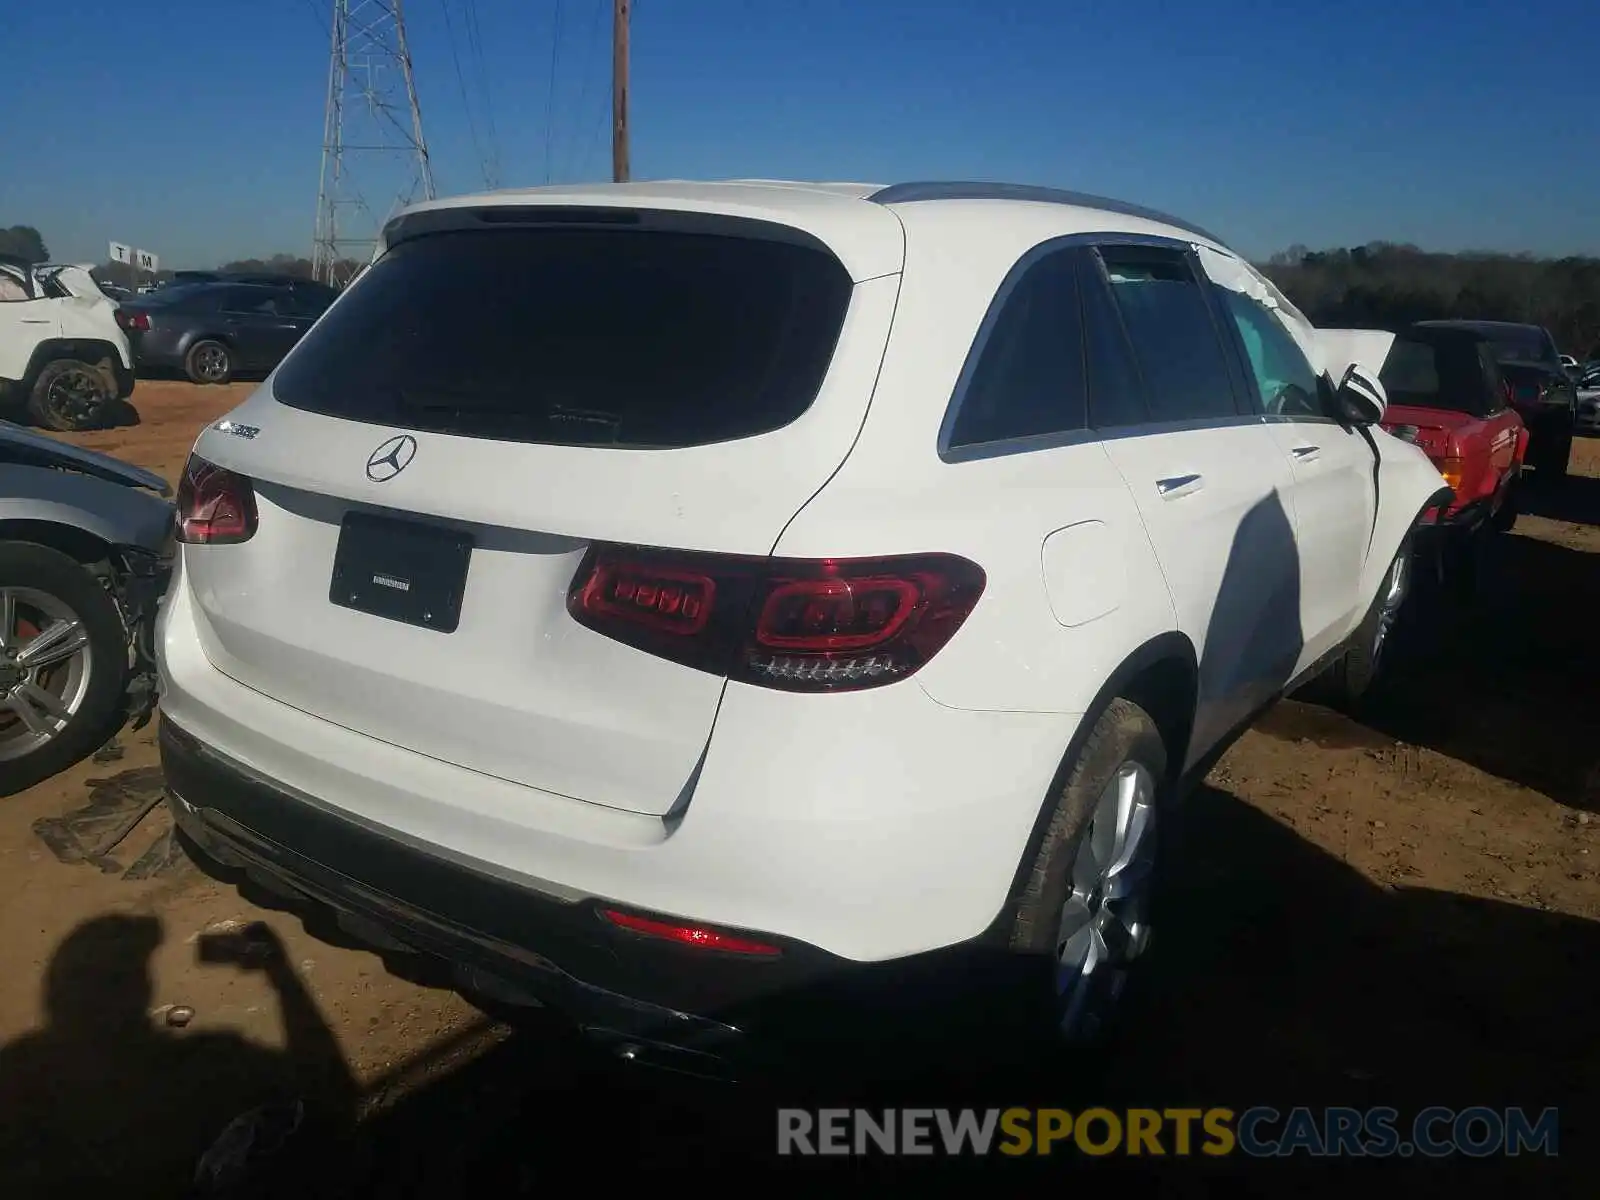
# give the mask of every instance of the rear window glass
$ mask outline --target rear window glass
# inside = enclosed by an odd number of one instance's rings
[[[1397,337],[1393,343],[1380,373],[1380,379],[1391,403],[1483,415],[1492,405],[1492,381],[1487,373],[1493,369],[1488,348],[1483,343],[1466,339],[1445,339],[1435,342]]]
[[[1547,335],[1540,328],[1510,333],[1497,333],[1492,337],[1493,353],[1497,361],[1510,364],[1559,364],[1559,357]]]
[[[820,249],[776,240],[675,231],[567,228],[444,232],[404,242],[373,265],[356,287],[318,323],[278,370],[273,393],[285,405],[342,418],[403,428],[534,443],[664,448],[707,444],[765,433],[795,421],[814,401],[831,360],[853,286],[841,263]]]

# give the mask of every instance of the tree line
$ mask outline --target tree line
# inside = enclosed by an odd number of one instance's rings
[[[1470,318],[1538,324],[1549,330],[1562,350],[1581,359],[1600,358],[1600,258],[1583,256],[1556,258],[1486,252],[1438,253],[1407,244],[1373,242],[1362,246],[1314,251],[1297,244],[1258,265],[1315,324],[1330,327],[1397,329],[1419,319]],[[309,258],[280,252],[269,257],[232,260],[216,269],[232,272],[277,273],[310,279],[314,275]],[[49,260],[48,248],[36,227],[18,225],[0,228],[0,251],[37,262]],[[127,264],[104,263],[93,269],[97,280],[127,286],[133,273]],[[355,275],[362,264],[348,259],[335,265],[335,280],[343,284]],[[156,283],[170,280],[173,272],[164,269],[153,276]]]
[[[1412,245],[1376,242],[1364,246],[1312,251],[1298,244],[1258,265],[1315,324],[1326,327],[1396,329],[1418,320],[1449,318],[1497,320],[1540,325],[1549,330],[1561,351],[1583,360],[1600,357],[1600,258],[1578,256],[1555,258],[1481,252],[1431,253]]]

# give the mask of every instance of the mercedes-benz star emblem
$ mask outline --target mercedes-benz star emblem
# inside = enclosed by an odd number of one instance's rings
[[[417,450],[417,443],[414,437],[402,434],[392,438],[381,444],[366,461],[366,476],[373,482],[385,482],[395,477],[409,465]]]

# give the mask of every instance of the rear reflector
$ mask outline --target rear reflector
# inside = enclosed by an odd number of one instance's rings
[[[775,957],[781,955],[781,948],[699,925],[686,925],[622,912],[617,910],[603,909],[602,914],[607,920],[618,927],[634,933],[704,949],[762,957]]]
[[[986,586],[983,570],[964,558],[941,554],[869,559],[768,559],[667,552],[641,547],[597,545],[585,556],[568,594],[568,610],[577,622],[606,636],[676,662],[747,683],[793,691],[855,690],[891,682],[913,674],[951,639],[972,611]]]
[[[237,544],[248,540],[256,532],[258,517],[252,483],[248,477],[226,470],[196,455],[190,455],[176,497],[175,528],[176,541],[183,543],[207,545]]]

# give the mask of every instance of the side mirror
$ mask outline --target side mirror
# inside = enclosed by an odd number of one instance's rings
[[[1336,417],[1353,425],[1373,425],[1381,422],[1388,406],[1386,392],[1380,380],[1353,363],[1347,370],[1335,394]]]

